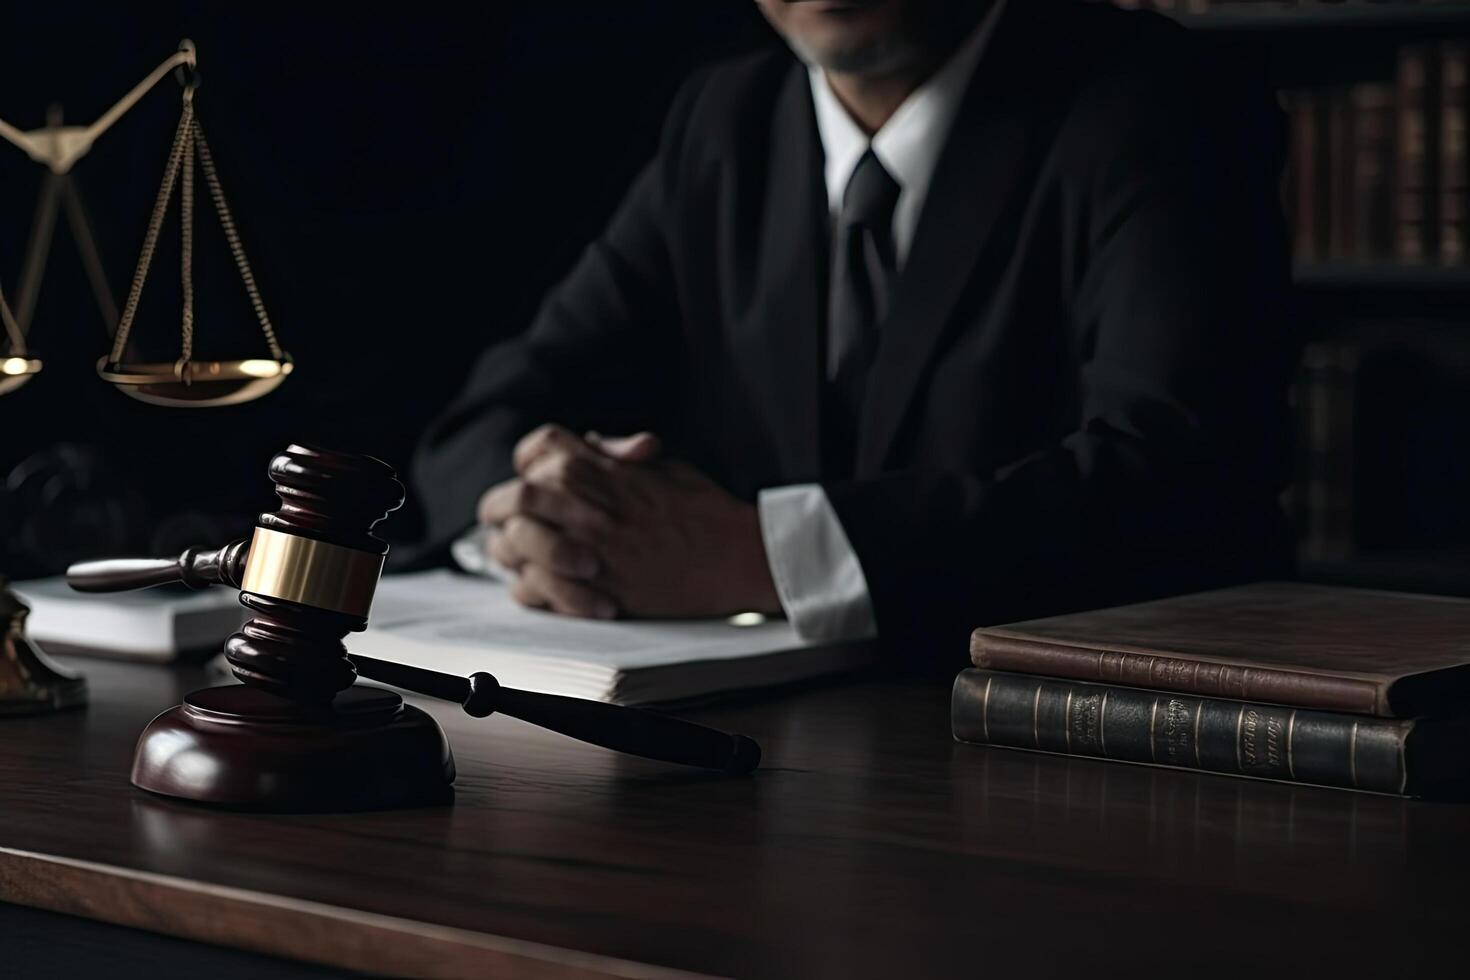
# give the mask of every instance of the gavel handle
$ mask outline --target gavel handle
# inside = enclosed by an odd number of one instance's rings
[[[643,709],[502,687],[492,675],[478,671],[467,678],[353,654],[349,656],[361,676],[424,695],[460,703],[467,713],[480,718],[498,712],[583,741],[621,752],[656,760],[740,774],[758,767],[762,751],[754,740]]]
[[[70,587],[77,591],[95,593],[125,591],[179,582],[196,589],[215,584],[224,584],[239,588],[242,581],[250,540],[242,538],[218,549],[209,550],[189,548],[176,558],[125,558],[97,560],[73,564],[66,570],[66,579]]]

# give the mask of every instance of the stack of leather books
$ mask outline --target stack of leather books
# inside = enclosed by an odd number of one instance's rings
[[[973,668],[961,672],[952,691],[952,727],[958,741],[1409,796],[1465,796],[1470,778],[1470,600],[1284,582],[1265,582],[1149,602],[980,629],[972,637]]]

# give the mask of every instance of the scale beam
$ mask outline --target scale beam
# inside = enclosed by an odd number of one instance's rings
[[[172,70],[182,67],[197,68],[195,48],[191,41],[184,40],[177,53],[164,61],[94,122],[87,126],[64,126],[57,120],[40,129],[23,131],[0,118],[0,136],[24,151],[36,162],[44,164],[55,174],[65,174],[88,152],[96,140],[115,123]]]

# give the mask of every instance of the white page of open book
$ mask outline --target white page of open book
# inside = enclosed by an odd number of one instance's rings
[[[715,661],[749,661],[748,684],[724,670],[716,683],[710,670],[701,670],[711,688],[753,686],[836,669],[852,654],[799,658],[787,664],[771,664],[769,654],[817,649],[800,639],[785,619],[769,618],[755,625],[735,625],[729,620],[642,621],[630,620],[604,621],[580,619],[522,607],[512,599],[504,582],[442,570],[385,577],[378,586],[366,632],[346,639],[351,652],[463,675],[485,669],[506,685],[534,690],[603,698],[615,697],[617,680],[628,674],[689,665],[716,667]],[[639,700],[704,693],[694,689],[663,693],[649,690]]]

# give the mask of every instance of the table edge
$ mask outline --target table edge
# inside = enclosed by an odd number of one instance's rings
[[[504,974],[532,978],[578,978],[603,977],[684,980],[702,975],[529,941],[129,868],[0,846],[0,901],[66,914],[206,943],[365,973],[433,977]]]

